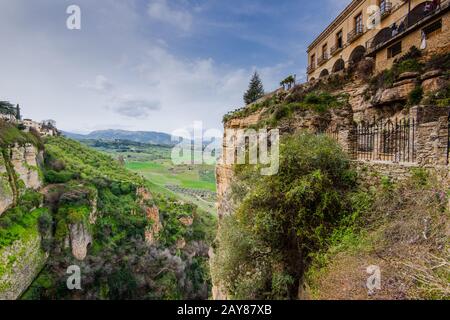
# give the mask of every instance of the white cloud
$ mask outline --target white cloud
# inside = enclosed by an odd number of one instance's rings
[[[191,14],[187,10],[177,9],[170,7],[167,0],[151,0],[148,6],[147,14],[153,19],[173,26],[185,31],[188,31],[191,27],[193,18]]]
[[[148,118],[150,112],[160,110],[160,105],[159,101],[143,99],[131,97],[124,97],[120,98],[114,98],[115,102],[110,106],[106,108],[116,113],[123,116],[130,118],[139,118],[143,119]]]
[[[90,89],[99,92],[104,93],[112,91],[114,89],[114,85],[104,76],[102,75],[97,75],[94,82],[89,82],[89,81],[82,83],[80,87]]]

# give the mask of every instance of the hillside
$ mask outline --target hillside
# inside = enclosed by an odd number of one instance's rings
[[[450,97],[450,57],[448,53],[424,56],[418,49],[414,48],[397,59],[392,68],[373,74],[373,59],[368,58],[344,71],[285,90],[281,89],[243,108],[235,110],[224,116],[224,129],[235,129],[224,141],[224,151],[237,148],[233,141],[238,141],[236,129],[280,129],[280,169],[274,176],[262,176],[259,170],[265,166],[238,165],[229,162],[225,151],[221,164],[217,166],[219,227],[211,267],[214,286],[213,294],[216,299],[369,299],[446,299],[450,298],[449,275],[449,200],[450,180],[448,156]]]
[[[0,214],[0,297],[8,299],[141,299],[207,299],[210,291],[207,259],[209,244],[213,237],[215,223],[213,217],[198,210],[196,206],[172,197],[149,192],[146,186],[149,182],[130,172],[109,156],[94,150],[75,141],[59,137],[47,137],[43,139],[25,134],[13,125],[3,125],[1,129],[3,141],[8,141],[1,146],[3,154],[9,154],[10,146],[16,144],[15,150],[20,151],[19,145],[26,147],[27,162],[20,166],[24,158],[15,156],[11,164],[7,158],[3,167],[8,174],[17,177],[17,183],[9,187],[2,179],[2,195],[12,194],[2,202],[6,204]],[[83,275],[81,280],[83,290],[68,290],[66,268],[71,265],[79,266]],[[38,184],[29,178],[32,168],[36,168]],[[40,156],[32,143],[41,147]],[[21,168],[27,168],[26,175]]]
[[[162,145],[174,145],[174,142],[172,140],[171,135],[165,133],[155,132],[137,131],[115,130],[109,129],[111,130],[105,130],[95,131],[85,135],[80,134],[76,134],[68,132],[62,132],[66,137],[78,140],[125,140],[149,144]]]

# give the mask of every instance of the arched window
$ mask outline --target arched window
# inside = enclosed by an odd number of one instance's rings
[[[322,70],[320,74],[320,78],[324,77],[329,75],[329,71],[327,69],[323,69],[325,70]]]
[[[371,44],[371,48],[376,48],[377,46],[382,44],[389,40],[394,36],[395,36],[395,32],[389,27],[386,27],[378,32],[374,38]]]
[[[343,59],[338,59],[334,65],[332,71],[334,73],[341,71],[345,69],[345,63]]]
[[[364,58],[366,51],[365,47],[363,46],[357,46],[352,52],[350,56],[349,63],[351,64],[355,64],[362,60]]]

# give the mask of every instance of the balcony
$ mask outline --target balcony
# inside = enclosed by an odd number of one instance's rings
[[[331,46],[330,52],[331,56],[333,56],[337,54],[338,53],[343,50],[343,46],[340,46],[336,45],[332,47]]]
[[[347,37],[348,41],[348,43],[352,43],[364,34],[364,30],[363,26],[359,26],[355,28],[355,29],[348,33]]]
[[[420,12],[420,14],[408,14],[400,18],[388,27],[381,30],[372,38],[366,42],[366,54],[372,54],[394,43],[409,33],[425,25],[436,17],[446,12],[450,9],[450,0],[442,0],[439,7],[434,7],[430,10],[426,12]]]
[[[316,68],[315,64],[312,64],[308,66],[307,69],[307,73],[309,74],[313,72]]]
[[[393,6],[391,2],[383,2],[380,7],[380,11],[381,19],[383,19],[388,16],[392,13]]]
[[[321,66],[322,65],[329,60],[329,57],[327,53],[324,53],[323,55],[318,58],[318,66]]]

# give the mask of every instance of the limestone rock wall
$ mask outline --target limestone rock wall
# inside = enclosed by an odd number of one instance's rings
[[[43,183],[42,179],[39,173],[39,165],[43,160],[43,153],[30,143],[23,146],[16,145],[6,148],[0,148],[0,215],[12,206],[20,195],[20,191],[24,189],[31,189],[36,190],[42,187]]]
[[[158,236],[161,231],[163,227],[160,217],[159,208],[154,204],[152,195],[148,189],[144,187],[137,188],[137,199],[142,210],[145,214],[147,218],[150,223],[150,225],[145,232],[145,239],[147,244],[152,245],[157,244]]]
[[[25,188],[37,190],[42,186],[42,182],[39,176],[38,165],[38,158],[42,158],[42,153],[39,152],[35,146],[28,144],[24,146],[14,146],[11,151],[11,162],[17,175],[19,179],[23,181],[25,185]]]
[[[13,190],[10,183],[5,161],[2,154],[0,152],[0,215],[10,207],[14,202],[14,195]]]
[[[93,240],[90,232],[87,225],[82,223],[75,224],[69,225],[70,236],[70,243],[72,254],[77,260],[82,261],[86,258],[89,245],[91,245]]]

